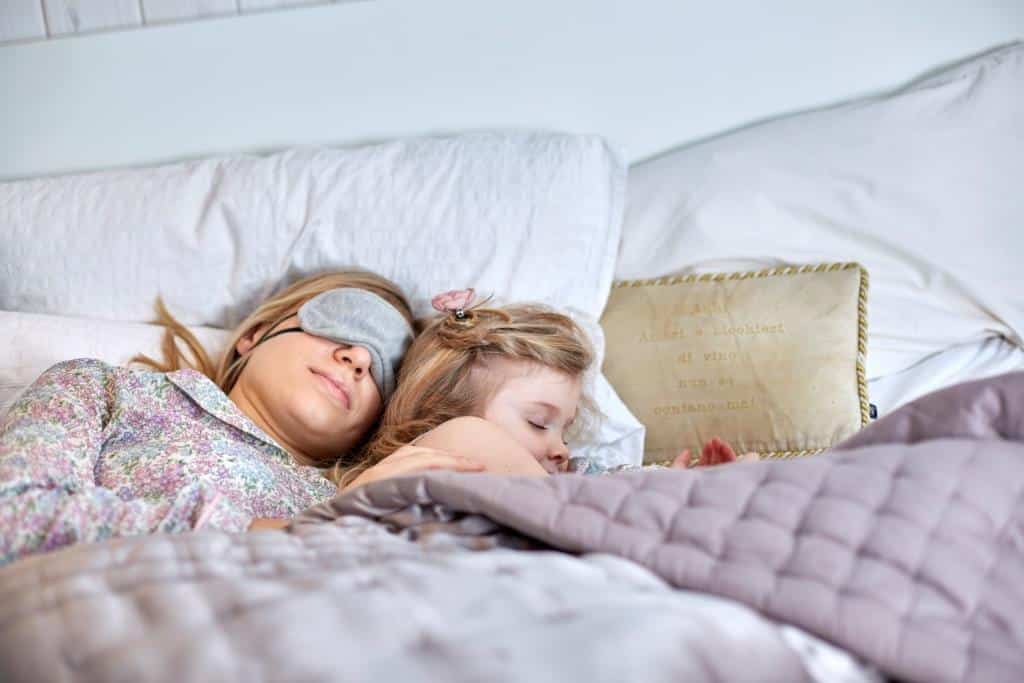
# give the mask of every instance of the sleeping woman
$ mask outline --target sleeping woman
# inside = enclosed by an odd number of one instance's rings
[[[297,512],[333,495],[336,485],[325,476],[340,457],[363,446],[394,388],[396,369],[413,336],[409,306],[397,285],[363,270],[325,273],[296,282],[259,306],[238,328],[229,347],[216,366],[191,334],[158,305],[165,326],[165,363],[137,358],[160,372],[114,367],[89,358],[59,363],[42,374],[0,421],[0,565],[28,554],[117,536],[211,528],[232,531],[280,527]],[[437,457],[432,461],[453,469],[480,469],[454,457]],[[176,334],[190,347],[196,360],[193,370],[175,345]]]

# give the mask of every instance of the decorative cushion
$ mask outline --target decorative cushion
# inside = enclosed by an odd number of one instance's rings
[[[627,406],[647,428],[644,462],[665,464],[687,447],[696,456],[704,442],[717,435],[742,452],[756,451],[763,457],[784,457],[816,453],[848,437],[867,423],[869,409],[865,382],[867,274],[857,263],[846,263],[772,269],[753,272],[706,274],[616,283],[601,323],[607,340],[603,371]]]

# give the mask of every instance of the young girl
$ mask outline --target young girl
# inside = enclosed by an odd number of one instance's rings
[[[396,392],[385,412],[379,432],[358,460],[339,463],[337,480],[343,490],[381,479],[427,469],[453,469],[533,476],[569,471],[568,436],[597,411],[581,389],[583,376],[593,361],[593,353],[583,332],[570,318],[540,305],[513,305],[493,308],[471,307],[473,289],[445,293],[434,298],[434,307],[444,314],[430,322],[411,346],[403,364]],[[726,444],[716,439],[708,443],[697,464],[710,465],[737,459]],[[673,466],[690,466],[689,452],[682,453]],[[426,465],[426,458],[448,458]]]
[[[194,337],[159,306],[161,322],[168,327],[163,346],[165,363],[139,358],[159,372],[114,367],[90,358],[64,362],[46,370],[0,421],[0,565],[30,553],[117,536],[208,528],[230,531],[280,527],[298,511],[332,496],[336,487],[323,474],[341,455],[361,447],[393,390],[396,368],[412,337],[412,317],[404,296],[392,282],[361,270],[318,275],[295,283],[263,303],[238,327],[226,352],[215,365]],[[194,364],[185,359],[174,343],[179,336],[196,356]]]

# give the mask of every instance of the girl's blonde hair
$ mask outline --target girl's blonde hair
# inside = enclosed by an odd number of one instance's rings
[[[409,348],[398,377],[397,388],[385,411],[378,433],[353,461],[339,460],[333,479],[343,486],[370,467],[419,436],[456,417],[480,414],[498,386],[489,386],[479,371],[493,358],[530,361],[574,377],[582,377],[593,361],[594,356],[585,334],[571,318],[541,305],[527,304],[490,308],[480,306],[466,309],[463,320],[451,313],[431,320]],[[596,413],[589,397],[581,399],[581,412]]]
[[[212,380],[227,394],[235,385],[247,359],[239,354],[236,348],[238,341],[265,324],[270,329],[297,312],[304,303],[320,293],[339,288],[354,288],[366,290],[381,297],[393,306],[412,324],[413,316],[404,294],[396,284],[385,278],[369,271],[351,269],[321,273],[298,280],[265,301],[238,326],[232,335],[227,346],[216,363],[195,336],[167,310],[160,298],[156,301],[157,323],[166,327],[161,344],[162,362],[141,354],[134,356],[130,362],[144,365],[161,372],[169,372],[185,368],[197,370]],[[178,340],[182,341],[192,357],[188,359],[178,344]],[[334,464],[333,460],[319,465],[326,466]]]

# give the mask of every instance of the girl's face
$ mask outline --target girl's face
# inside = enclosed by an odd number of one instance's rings
[[[347,345],[299,331],[276,336],[256,345],[270,326],[263,326],[240,340],[235,348],[243,355],[251,351],[247,362],[229,396],[251,419],[303,464],[334,458],[351,450],[382,414],[383,401],[371,374],[371,356],[365,347]],[[297,316],[292,316],[276,326],[274,331],[298,326]]]
[[[498,359],[487,362],[487,371],[497,383],[498,387],[485,407],[481,417],[500,426],[532,454],[548,473],[567,472],[569,454],[566,442],[566,432],[575,419],[582,389],[580,379],[533,362],[519,360]]]

